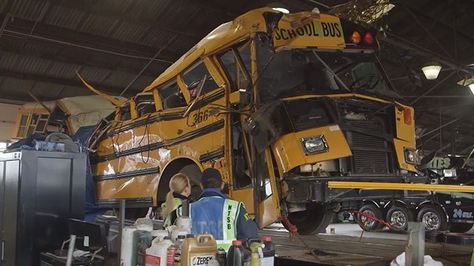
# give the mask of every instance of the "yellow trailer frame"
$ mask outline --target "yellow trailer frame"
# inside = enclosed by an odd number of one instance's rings
[[[404,190],[421,191],[444,192],[455,192],[470,193],[474,193],[474,186],[464,185],[454,185],[432,184],[410,183],[399,183],[377,182],[362,182],[340,181],[328,181],[328,187],[331,189],[363,189],[386,190]]]

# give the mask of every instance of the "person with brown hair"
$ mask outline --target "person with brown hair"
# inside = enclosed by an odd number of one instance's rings
[[[164,220],[164,226],[165,228],[173,224],[178,216],[177,210],[182,204],[183,200],[187,200],[191,193],[191,185],[188,177],[182,173],[178,173],[173,176],[170,181],[169,184],[170,191],[167,194],[165,203],[162,204],[162,210],[161,215]]]

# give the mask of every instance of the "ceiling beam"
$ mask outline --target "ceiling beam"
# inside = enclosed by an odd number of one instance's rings
[[[34,34],[30,34],[31,28],[35,26],[35,22],[19,18],[15,18],[12,22],[7,25],[4,33],[14,34],[24,37],[35,38],[44,41],[48,41],[71,46],[88,50],[95,50],[98,52],[107,52],[110,54],[122,55],[125,57],[132,57],[141,58],[145,60],[151,59],[158,49],[157,48],[107,37],[80,32],[42,23],[37,23]],[[170,64],[182,55],[182,52],[170,49],[166,49],[156,61],[166,62]],[[1,20],[5,17],[2,15],[0,19]]]
[[[29,80],[39,82],[49,83],[58,85],[63,86],[69,86],[76,87],[79,89],[87,90],[78,79],[70,79],[54,77],[38,74],[18,72],[7,69],[0,68],[0,77],[6,77],[18,79],[23,80]],[[101,91],[113,94],[114,95],[118,95],[123,88],[123,87],[110,86],[106,84],[91,84],[96,88]],[[131,95],[137,92],[139,90],[134,90],[126,95]],[[26,89],[24,92],[26,93]]]
[[[96,67],[111,71],[119,71],[134,75],[140,70],[142,64],[142,60],[136,60],[130,59],[126,60],[116,57],[102,57],[94,56],[94,53],[88,54],[82,54],[62,52],[57,53],[55,46],[51,46],[51,49],[44,49],[33,51],[27,49],[23,49],[18,45],[13,45],[16,43],[2,42],[0,40],[0,50],[4,52],[28,57],[32,59],[43,59],[62,64],[72,64],[87,67]],[[143,75],[152,78],[157,77],[168,65],[158,66],[155,65],[152,69],[148,69]],[[1,38],[9,38],[8,36],[4,36]]]
[[[60,0],[51,0],[55,6],[77,10],[81,11],[89,15],[96,15],[96,16],[115,21],[125,21],[132,24],[146,28],[152,27],[153,29],[158,31],[165,32],[173,34],[177,34],[198,40],[204,37],[188,29],[177,29],[173,27],[173,23],[169,23],[165,25],[159,25],[157,19],[159,16],[151,19],[137,14],[126,11],[122,12],[113,9],[109,9],[105,7],[101,8],[97,5],[91,4],[91,1],[85,0],[64,1]]]

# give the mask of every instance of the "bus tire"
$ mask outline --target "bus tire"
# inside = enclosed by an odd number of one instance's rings
[[[383,224],[377,221],[373,220],[367,221],[365,216],[364,216],[359,213],[364,213],[375,218],[383,220],[383,216],[382,212],[376,205],[372,204],[364,204],[359,210],[356,216],[356,220],[361,229],[365,231],[371,231],[378,230],[383,228]]]
[[[448,226],[446,216],[444,212],[440,207],[433,205],[426,205],[421,207],[417,215],[417,221],[425,223],[424,224],[426,232],[435,231],[446,231]]]
[[[326,228],[333,220],[335,213],[329,206],[323,204],[307,203],[307,209],[304,211],[289,213],[288,218],[290,222],[296,226],[299,234],[304,235],[315,234],[323,232],[324,233]]]
[[[189,164],[180,169],[179,172],[185,175],[189,178],[191,186],[191,192],[190,199],[193,200],[197,200],[199,197],[202,191],[200,186],[201,174],[202,174],[198,166],[194,164]]]
[[[451,232],[460,233],[464,233],[469,231],[474,225],[474,224],[468,223],[450,223],[449,226],[449,231]]]
[[[414,221],[414,215],[412,211],[408,208],[404,206],[393,206],[387,211],[386,220],[387,222],[391,224],[392,228],[391,229],[395,231],[403,231],[401,232],[407,231],[408,227],[408,222]]]

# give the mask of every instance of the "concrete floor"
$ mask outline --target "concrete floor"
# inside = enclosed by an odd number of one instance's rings
[[[327,228],[325,234],[329,235],[333,233],[330,232],[332,227],[335,235],[341,235],[357,237],[361,237],[362,230],[357,224],[343,223],[339,224],[330,224]],[[388,239],[401,240],[407,240],[407,234],[403,233],[395,232],[391,232],[387,230],[385,230],[378,232],[363,232],[363,237],[366,238]],[[277,224],[270,225],[269,229],[273,230],[282,231],[286,231],[281,224]],[[474,234],[474,229],[472,229],[466,233]]]

